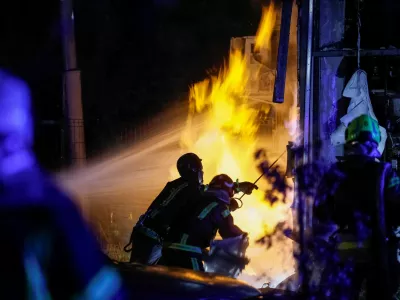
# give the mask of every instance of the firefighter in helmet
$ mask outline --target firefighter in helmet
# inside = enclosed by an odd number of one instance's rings
[[[256,186],[249,182],[242,182],[240,183],[234,182],[228,175],[222,174],[213,178],[205,191],[200,195],[196,201],[184,208],[171,226],[170,230],[164,243],[163,256],[159,264],[169,266],[173,266],[195,270],[204,271],[203,260],[203,255],[218,231],[222,238],[228,238],[240,236],[247,236],[247,234],[234,224],[233,218],[231,214],[231,209],[237,209],[237,202],[232,198],[234,194],[242,191],[249,195]]]
[[[340,158],[323,177],[315,200],[313,212],[313,224],[314,237],[323,239],[336,245],[339,256],[344,262],[350,259],[356,263],[355,272],[353,276],[353,291],[359,291],[366,280],[367,294],[374,299],[382,299],[376,293],[385,286],[388,277],[395,278],[391,275],[384,277],[387,265],[395,266],[397,264],[395,254],[397,243],[393,230],[400,225],[398,214],[400,210],[400,180],[391,168],[389,164],[379,161],[380,155],[378,148],[380,137],[379,123],[367,115],[361,115],[350,123],[345,134],[346,140],[344,157]],[[393,288],[384,288],[388,291]],[[374,259],[380,259],[379,263]],[[382,262],[386,260],[386,265]]]
[[[194,198],[200,191],[203,186],[203,168],[202,161],[195,153],[186,153],[179,158],[177,162],[177,168],[181,177],[168,183],[161,192],[155,199],[145,213],[140,217],[138,222],[134,227],[131,236],[129,244],[125,246],[125,251],[131,251],[130,262],[134,262],[149,265],[155,265],[161,256],[162,243],[163,239],[167,232],[171,222],[175,217],[179,210]],[[131,245],[131,249],[126,249]]]

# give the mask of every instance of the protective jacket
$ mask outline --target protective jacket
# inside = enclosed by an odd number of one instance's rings
[[[395,235],[395,228],[400,225],[398,214],[400,207],[400,180],[387,163],[378,162],[374,156],[360,155],[350,155],[334,165],[324,177],[315,202],[313,215],[314,225],[314,236],[324,237],[324,239],[335,243],[339,256],[343,262],[356,262],[352,285],[357,294],[360,290],[364,279],[366,281],[368,299],[386,299],[396,291],[396,277],[398,276],[396,254],[398,240]],[[385,291],[386,296],[381,295],[381,291]]]
[[[181,177],[168,183],[161,192],[155,199],[149,207],[145,214],[141,218],[140,224],[154,232],[161,238],[164,238],[168,230],[171,223],[182,208],[191,203],[194,198],[200,193],[200,184],[190,182]]]
[[[201,185],[197,182],[191,182],[181,177],[168,183],[161,192],[155,199],[149,207],[145,214],[141,216],[138,222],[133,229],[129,244],[125,246],[125,251],[131,252],[130,261],[148,265],[155,265],[161,256],[162,243],[169,229],[171,223],[182,208],[189,204],[196,198],[200,191]],[[128,250],[128,245],[132,245],[132,248]]]
[[[202,253],[203,250],[209,247],[211,242],[215,237],[218,230],[222,238],[228,238],[242,235],[244,232],[238,227],[234,223],[232,215],[230,214],[229,205],[230,198],[227,192],[223,190],[210,188],[205,192],[191,205],[186,206],[185,208],[171,227],[165,242],[166,246],[171,249],[175,249],[184,251]]]
[[[319,223],[333,223],[342,228],[352,229],[356,230],[361,221],[367,227],[371,226],[372,216],[375,215],[376,207],[375,205],[377,196],[374,192],[378,181],[377,174],[378,167],[385,164],[381,162],[377,162],[374,157],[359,155],[351,155],[336,163],[324,177],[314,207],[314,212],[313,217]],[[400,179],[392,169],[388,166],[389,170],[382,180],[385,192],[385,217],[387,225],[391,228],[400,225],[400,220],[398,217],[398,212],[400,208]]]

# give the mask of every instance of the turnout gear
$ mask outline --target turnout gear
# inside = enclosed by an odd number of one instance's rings
[[[347,157],[335,164],[322,180],[319,193],[314,205],[314,217],[317,228],[333,228],[324,224],[334,224],[340,229],[346,228],[346,232],[354,230],[360,231],[366,229],[370,234],[372,223],[372,217],[375,213],[376,193],[371,192],[375,187],[378,180],[377,175],[379,166],[385,166],[388,170],[382,180],[383,186],[384,184],[386,212],[384,217],[388,226],[393,227],[399,226],[400,222],[397,213],[400,208],[400,179],[388,164],[377,162],[373,157],[355,156],[356,155]],[[359,227],[361,223],[367,227]],[[340,179],[336,178],[339,173]],[[364,235],[364,233],[360,232],[359,235]]]
[[[238,202],[235,198],[231,198],[230,201],[229,210],[232,212],[236,211],[239,207],[239,203]]]
[[[356,264],[353,278],[353,286],[358,292],[361,287],[362,281],[366,278],[369,291],[368,294],[371,299],[376,299],[378,291],[390,281],[384,278],[387,270],[382,271],[379,267],[386,268],[384,261],[388,259],[393,272],[389,277],[393,278],[397,277],[395,267],[397,263],[395,254],[397,242],[392,229],[400,225],[398,214],[400,207],[400,180],[387,163],[383,163],[376,160],[376,149],[379,142],[377,125],[368,118],[362,116],[349,125],[347,151],[347,155],[334,165],[322,179],[314,204],[313,215],[314,226],[313,231],[316,238],[320,237],[334,244],[343,262],[348,261],[349,257]],[[369,133],[364,135],[359,133]]]
[[[196,197],[196,195],[200,193],[201,185],[197,182],[190,182],[181,177],[173,181],[169,182],[166,186],[153,202],[146,213],[142,223],[144,226],[149,228],[156,232],[162,238],[166,235],[170,225],[182,208],[187,205],[190,205],[192,199]]]
[[[185,205],[190,205],[192,199],[197,197],[195,196],[200,193],[202,186],[198,176],[190,176],[182,170],[189,169],[195,174],[193,170],[199,174],[202,174],[202,168],[201,161],[194,153],[189,153],[178,159],[178,167],[184,176],[168,183],[152,203],[149,207],[145,214],[141,216],[138,222],[133,229],[129,243],[125,246],[124,250],[131,253],[130,262],[135,262],[148,265],[155,265],[160,258],[163,240],[169,229],[171,223],[176,217],[176,216]],[[190,165],[194,161],[198,165]],[[131,249],[127,248],[132,245]],[[184,164],[187,167],[183,168]]]
[[[218,231],[222,238],[227,238],[236,237],[245,234],[240,228],[235,225],[229,209],[230,197],[232,193],[233,183],[227,175],[221,176],[214,177],[206,192],[199,195],[196,201],[185,207],[171,226],[170,230],[164,242],[163,256],[159,264],[169,266],[204,270],[203,263],[203,255]],[[220,189],[214,188],[221,185]],[[229,183],[226,186],[225,182]]]
[[[327,241],[334,244],[343,263],[351,260],[356,264],[352,277],[354,290],[359,291],[363,280],[367,280],[368,293],[374,300],[381,289],[389,283],[396,284],[386,279],[384,275],[388,270],[385,264],[390,266],[390,273],[388,277],[393,279],[398,277],[397,272],[398,264],[396,258],[396,252],[398,241],[392,232],[394,228],[400,225],[398,214],[400,207],[400,181],[396,174],[392,171],[389,164],[377,162],[374,157],[356,156],[350,156],[339,162],[330,170],[323,180],[331,183],[330,187],[322,185],[321,189],[330,192],[326,197],[321,199],[317,198],[314,207],[314,232],[317,237],[327,237]],[[333,181],[333,174],[340,172],[342,179]],[[390,289],[390,293],[394,293],[394,285],[384,289]],[[381,259],[389,261],[384,264]],[[332,189],[332,184],[337,186]],[[378,270],[382,267],[384,271]]]
[[[162,244],[162,240],[158,233],[151,229],[143,225],[143,220],[147,217],[146,213],[139,218],[139,220],[133,229],[130,239],[130,243],[124,247],[124,250],[131,253],[130,261],[133,262],[151,265],[155,265],[161,256]]]

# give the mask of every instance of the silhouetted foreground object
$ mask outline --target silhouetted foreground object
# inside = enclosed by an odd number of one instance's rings
[[[229,299],[234,300],[254,298],[261,294],[257,289],[241,281],[227,277],[184,269],[176,268],[169,268],[161,266],[145,266],[137,264],[120,263],[118,266],[125,281],[131,289],[133,299],[160,300],[218,300]]]
[[[33,133],[30,105],[29,88],[21,81],[0,70],[0,232],[2,240],[0,250],[2,261],[0,268],[0,299],[78,299],[125,299],[122,290],[122,280],[112,265],[108,264],[97,243],[72,201],[58,189],[51,179],[40,170],[31,149]]]
[[[92,235],[70,199],[58,191],[54,184],[35,166],[29,169],[2,180],[2,187],[0,197],[0,230],[2,238],[2,245],[0,249],[0,254],[3,259],[0,270],[1,276],[5,280],[0,281],[0,299],[26,299],[28,294],[35,299],[69,299],[74,296],[83,296],[83,299],[124,299],[120,293],[122,281],[112,266],[107,265],[105,259]]]
[[[351,298],[359,294],[361,290],[366,290],[367,299],[392,299],[398,288],[396,250],[398,241],[393,229],[400,225],[398,214],[400,207],[400,180],[392,170],[390,164],[377,161],[380,156],[378,149],[380,138],[380,132],[378,122],[373,118],[367,115],[361,115],[350,122],[346,130],[346,141],[345,156],[330,169],[321,182],[314,204],[314,220],[313,229],[315,238],[326,240],[337,253],[325,250],[319,252],[319,259],[325,261],[326,267],[322,281],[324,287],[319,287],[327,292],[327,298],[336,299],[344,296]]]

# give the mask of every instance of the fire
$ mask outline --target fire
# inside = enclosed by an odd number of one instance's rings
[[[249,96],[247,87],[249,78],[249,71],[246,60],[240,51],[231,51],[229,58],[229,64],[223,66],[218,75],[195,84],[190,89],[188,125],[185,132],[182,136],[182,146],[189,151],[196,153],[203,159],[205,175],[205,182],[209,182],[214,175],[222,173],[228,174],[233,180],[248,181],[253,181],[260,175],[255,165],[254,158],[254,153],[257,149],[257,132],[259,128],[258,111],[249,105]],[[253,191],[252,195],[243,197],[244,207],[234,213],[235,222],[247,232],[252,239],[257,239],[267,232],[273,230],[277,223],[285,219],[287,207],[278,205],[272,206],[265,201],[263,189]],[[276,17],[276,8],[272,5],[263,9],[263,15],[256,39],[256,47],[268,46],[272,33]],[[194,116],[202,113],[205,119],[204,125],[200,132],[193,132],[192,125]]]
[[[215,175],[224,173],[230,176],[233,180],[246,181],[253,181],[260,176],[254,160],[254,154],[258,147],[258,130],[260,126],[259,111],[251,106],[248,87],[250,77],[248,63],[241,51],[232,50],[229,56],[229,63],[224,65],[218,74],[195,84],[190,88],[189,103],[189,112],[186,128],[181,137],[181,145],[183,152],[191,151],[197,154],[203,159],[204,171],[204,179],[207,184]],[[288,219],[288,205],[279,202],[272,205],[265,200],[265,191],[269,188],[266,182],[262,179],[258,184],[260,188],[249,195],[243,197],[244,206],[233,213],[236,224],[249,234],[251,242],[273,231],[277,224]],[[265,255],[265,249],[260,250],[254,244],[248,253],[254,264],[249,265],[248,272],[249,276],[261,275],[265,270],[264,261],[273,261],[276,266],[270,268],[276,276],[286,277],[288,272],[292,272],[292,262],[279,246]],[[257,33],[255,51],[266,46],[269,50],[271,46],[270,42],[276,18],[276,8],[272,5],[263,9],[263,16]],[[194,126],[200,117],[204,120],[199,126]],[[282,271],[282,265],[289,266],[289,271]],[[177,174],[173,167],[171,175],[175,178]],[[285,258],[290,262],[278,262]],[[274,148],[279,145],[270,145]]]

